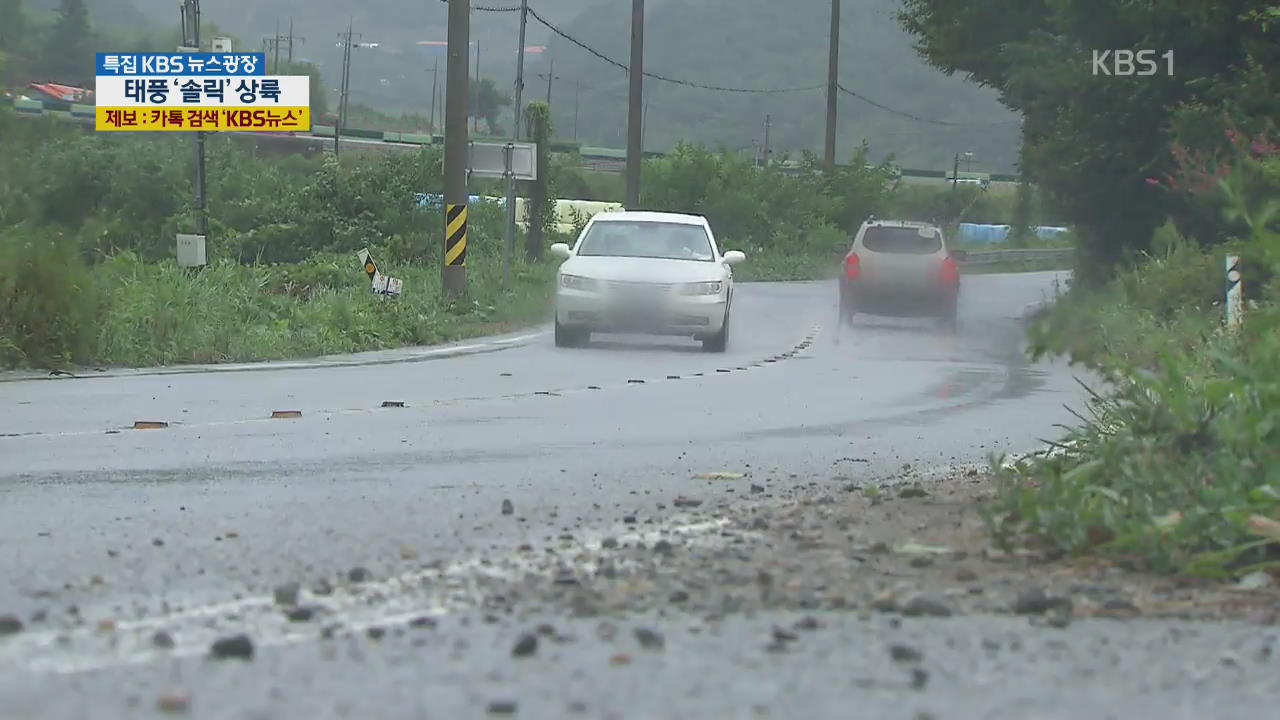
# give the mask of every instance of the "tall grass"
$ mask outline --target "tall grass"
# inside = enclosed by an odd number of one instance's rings
[[[987,518],[997,538],[1006,543],[1038,542],[1070,552],[1092,552],[1151,569],[1221,576],[1280,566],[1280,306],[1280,287],[1268,279],[1280,265],[1280,230],[1275,215],[1252,222],[1252,236],[1233,245],[1205,250],[1180,241],[1168,227],[1162,231],[1161,253],[1114,279],[1103,292],[1069,292],[1034,334],[1037,353],[1064,353],[1103,372],[1109,387],[1097,390],[1079,427],[1069,428],[1056,454],[997,469],[999,491]],[[1256,302],[1238,333],[1223,327],[1223,254],[1242,253]]]

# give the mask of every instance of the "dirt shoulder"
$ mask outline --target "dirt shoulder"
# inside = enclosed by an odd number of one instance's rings
[[[729,613],[765,610],[847,610],[861,613],[892,612],[910,616],[947,616],[979,613],[1027,615],[1030,622],[1064,627],[1080,617],[1231,619],[1274,625],[1280,608],[1280,593],[1273,588],[1242,590],[1222,583],[1140,573],[1093,559],[1048,558],[1028,551],[1005,553],[994,548],[979,512],[992,491],[991,478],[975,469],[959,470],[928,480],[906,480],[876,493],[853,481],[820,482],[774,494],[748,477],[709,480],[706,485],[735,484],[736,500],[704,503],[694,491],[676,505],[687,512],[684,532],[655,530],[648,538],[604,539],[599,549],[561,558],[560,570],[549,574],[533,594],[555,605],[567,603],[580,615],[672,609],[717,618]],[[724,488],[709,488],[705,496],[724,498]]]

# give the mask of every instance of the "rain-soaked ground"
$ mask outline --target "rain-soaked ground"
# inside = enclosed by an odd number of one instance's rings
[[[730,353],[714,356],[680,340],[607,339],[582,350],[555,349],[545,333],[471,342],[446,351],[402,351],[256,371],[168,374],[104,372],[46,381],[0,376],[7,412],[0,420],[0,568],[10,580],[0,597],[0,718],[128,718],[171,713],[213,718],[716,717],[1263,717],[1280,696],[1274,592],[1201,587],[993,550],[975,510],[989,486],[980,465],[991,452],[1032,450],[1083,405],[1083,391],[1062,363],[1030,364],[1021,351],[1021,316],[1052,287],[1049,274],[967,278],[960,332],[948,335],[925,321],[860,320],[854,329],[835,326],[833,287],[809,283],[740,286]],[[135,421],[168,423],[158,430],[132,430]]]

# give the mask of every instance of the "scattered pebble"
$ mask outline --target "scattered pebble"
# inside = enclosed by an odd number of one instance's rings
[[[0,635],[10,635],[19,633],[23,630],[24,625],[20,619],[14,615],[10,614],[0,615]]]
[[[605,549],[616,549],[619,545],[618,539],[611,537],[603,539],[602,546]]]
[[[795,625],[796,630],[810,631],[817,630],[821,625],[817,619],[811,616],[807,616],[798,621]]]
[[[697,507],[703,504],[703,500],[681,497],[677,497],[673,502],[673,506],[681,508],[688,508]]]
[[[615,666],[628,665],[632,662],[632,657],[626,653],[618,653],[610,657],[610,664]]]
[[[254,656],[254,643],[245,633],[233,636],[222,638],[214,642],[210,649],[211,655],[216,659],[226,659],[231,658],[249,660]]]
[[[348,581],[354,583],[362,583],[368,581],[371,577],[370,571],[363,567],[358,566],[351,569],[348,573]]]
[[[493,715],[515,715],[518,706],[515,701],[507,700],[496,700],[489,703],[487,709],[488,714]]]
[[[502,515],[512,515],[514,512],[514,505],[510,499],[504,499],[501,504],[501,511]]]
[[[933,565],[934,563],[933,559],[927,556],[914,556],[909,562],[910,566],[918,569],[927,568]]]
[[[669,597],[669,602],[676,604],[683,603],[689,600],[690,596],[688,592],[683,590],[675,590]]]
[[[655,553],[668,557],[674,555],[674,547],[668,540],[660,540],[654,544],[653,549]]]
[[[895,644],[890,647],[890,655],[893,660],[897,662],[908,663],[920,662],[923,658],[923,653],[919,650],[905,645]]]
[[[154,633],[152,637],[152,645],[157,648],[166,650],[174,648],[176,644],[174,639],[170,633],[163,630],[159,630]]]
[[[665,645],[665,640],[663,635],[657,631],[647,628],[639,627],[634,629],[633,634],[642,647],[648,649],[662,649]]]
[[[190,710],[190,697],[185,694],[174,693],[159,697],[157,701],[157,709],[161,712],[167,714],[184,714]]]
[[[377,641],[382,639],[386,635],[386,630],[381,627],[371,627],[366,630],[366,635],[372,640]]]
[[[917,690],[923,690],[927,686],[929,679],[929,673],[922,668],[912,668],[911,681],[911,688]]]
[[[279,605],[290,606],[297,605],[301,589],[300,584],[296,582],[289,582],[275,588],[273,594],[275,603]]]
[[[978,577],[977,573],[970,569],[966,568],[962,568],[956,572],[955,576],[957,581],[965,583],[977,581]]]
[[[159,547],[164,545],[164,541],[163,540],[159,538],[155,538],[152,542],[153,546]]]
[[[534,655],[537,651],[539,642],[536,634],[532,633],[526,633],[519,638],[512,649],[512,655],[515,657],[529,657]]]
[[[306,622],[312,620],[315,614],[315,610],[311,607],[305,606],[290,608],[286,614],[287,619],[292,622]]]
[[[871,603],[871,608],[876,611],[881,612],[894,612],[898,610],[897,598],[893,592],[883,592],[874,597]]]
[[[922,594],[913,597],[905,603],[901,610],[902,614],[907,617],[919,617],[923,616],[940,617],[947,617],[952,615],[953,611],[943,599],[929,595]]]

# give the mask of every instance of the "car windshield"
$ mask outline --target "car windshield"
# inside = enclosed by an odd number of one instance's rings
[[[920,227],[872,227],[867,229],[863,237],[863,244],[866,249],[873,252],[903,254],[933,254],[942,248],[941,236],[935,231],[928,237],[922,237],[919,233]]]
[[[701,261],[708,262],[714,260],[714,253],[709,235],[701,226],[680,223],[628,221],[607,221],[594,224],[580,243],[577,255],[582,256],[629,257]]]

